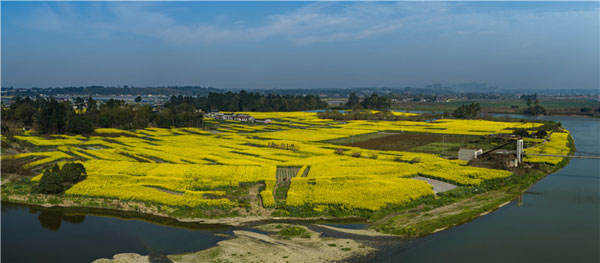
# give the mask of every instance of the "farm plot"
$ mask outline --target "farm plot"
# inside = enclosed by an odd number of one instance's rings
[[[272,208],[278,206],[307,208],[319,211],[332,206],[348,209],[377,210],[390,205],[402,205],[423,197],[435,195],[430,184],[410,177],[424,176],[460,185],[478,185],[487,180],[510,177],[509,171],[470,167],[463,161],[445,159],[435,154],[407,152],[383,148],[366,149],[357,147],[331,144],[323,141],[373,133],[384,130],[399,132],[404,131],[435,133],[451,132],[466,135],[480,135],[496,133],[510,133],[512,128],[521,127],[523,123],[452,120],[443,120],[431,123],[402,121],[391,122],[361,121],[340,122],[318,119],[315,113],[250,113],[255,118],[272,119],[271,123],[261,125],[238,122],[225,123],[222,132],[214,133],[195,128],[165,129],[151,128],[134,131],[125,131],[114,129],[98,129],[93,136],[61,136],[51,137],[23,136],[17,139],[36,146],[43,146],[43,151],[13,156],[17,158],[33,158],[29,165],[39,170],[53,163],[76,160],[82,163],[88,172],[88,178],[66,191],[67,195],[114,198],[121,200],[136,200],[177,207],[199,208],[208,207],[238,207],[243,205],[239,198],[232,198],[229,193],[242,185],[261,185],[259,194],[263,207]],[[278,192],[277,167],[293,171],[296,175],[286,174],[287,181]],[[553,133],[549,143],[563,144],[567,134]]]

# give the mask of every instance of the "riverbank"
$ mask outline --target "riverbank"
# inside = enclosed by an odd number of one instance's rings
[[[246,205],[241,207],[219,206],[199,206],[194,208],[183,206],[170,206],[149,201],[123,200],[114,198],[96,197],[68,194],[49,195],[33,194],[36,182],[32,182],[29,178],[12,176],[12,182],[2,181],[2,201],[38,205],[48,207],[78,207],[124,211],[174,219],[181,222],[189,222],[207,224],[222,224],[235,226],[271,220],[276,221],[304,221],[354,219],[368,219],[372,229],[383,233],[414,237],[426,235],[458,224],[462,224],[496,209],[503,203],[514,199],[529,187],[546,175],[555,171],[568,163],[568,159],[563,159],[562,163],[555,165],[539,163],[524,163],[517,168],[508,168],[514,175],[501,179],[487,180],[478,185],[462,186],[443,192],[435,191],[435,195],[427,195],[402,205],[389,205],[377,210],[348,209],[344,207],[331,206],[324,212],[320,212],[311,207],[294,206],[294,207],[265,208],[258,195],[258,185],[244,186],[231,195]],[[571,152],[575,151],[571,136],[569,139],[569,146]],[[248,197],[244,199],[239,196]]]
[[[254,229],[261,232],[238,230],[233,231],[234,237],[219,242],[214,247],[196,252],[165,256],[172,262],[302,262],[338,262],[352,257],[363,256],[375,250],[374,249],[352,239],[344,238],[324,237],[319,233],[302,226],[287,224],[267,224],[254,227]],[[98,259],[93,263],[116,263],[151,262],[150,257],[132,253],[116,254],[112,259]]]
[[[156,205],[143,202],[117,200],[113,199],[72,196],[68,196],[63,199],[59,196],[36,194],[30,194],[26,192],[15,193],[13,189],[7,189],[3,188],[2,195],[2,202],[39,206],[49,208],[54,207],[87,209],[99,211],[104,211],[96,214],[112,214],[112,212],[118,212],[135,213],[141,216],[145,215],[154,217],[158,222],[162,219],[174,220],[183,223],[213,224],[233,226],[239,226],[252,223],[271,221],[277,222],[298,221],[316,221],[323,222],[334,221],[332,222],[343,221],[362,222],[367,220],[365,218],[357,216],[333,217],[329,216],[307,217],[289,217],[259,216],[253,215],[247,216],[208,218],[202,218],[198,217],[194,218],[173,216],[161,211]],[[19,185],[15,188],[26,188],[22,185]]]
[[[471,188],[461,187],[439,194],[435,199],[424,199],[396,212],[390,211],[382,213],[380,217],[375,217],[370,220],[371,227],[380,232],[410,237],[420,237],[438,232],[449,228],[469,222],[477,218],[488,214],[518,198],[532,186],[544,177],[561,169],[569,163],[570,158],[564,158],[561,162],[555,165],[543,164],[533,164],[528,168],[515,171],[516,174],[507,179],[500,180],[483,183],[479,187]],[[570,154],[574,153],[576,149],[572,137],[568,137],[569,142]]]
[[[374,213],[368,221],[371,233],[393,234],[408,237],[424,236],[457,225],[465,223],[490,212],[515,199],[532,185],[547,175],[563,167],[568,163],[568,159],[564,159],[562,163],[555,166],[547,165],[541,165],[521,175],[514,175],[511,180],[500,185],[496,182],[475,188],[471,187],[459,187],[443,193],[439,193],[435,198],[425,198],[415,201],[409,206],[383,209]],[[364,221],[365,217],[353,216],[338,217],[326,216],[304,217],[284,217],[249,215],[245,216],[207,218],[203,217],[179,217],[169,214],[167,208],[155,204],[144,202],[62,195],[57,196],[36,194],[30,194],[30,183],[24,182],[18,182],[2,183],[2,201],[46,207],[63,207],[120,211],[149,215],[160,218],[175,220],[179,222],[205,224],[216,224],[238,226],[253,223],[271,221],[306,221],[328,221],[347,220]]]

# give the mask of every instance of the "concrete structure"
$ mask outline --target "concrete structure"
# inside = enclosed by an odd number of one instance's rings
[[[517,149],[517,159],[520,164],[523,160],[523,141],[522,139],[518,139],[516,145]]]
[[[483,153],[482,149],[472,149],[461,148],[458,152],[458,159],[462,160],[469,161],[476,158]]]

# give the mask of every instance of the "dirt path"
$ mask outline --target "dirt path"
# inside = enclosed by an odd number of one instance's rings
[[[414,177],[412,177],[413,179],[425,181],[432,185],[435,194],[448,191],[453,189],[457,187],[456,185],[451,184],[441,181],[429,178],[418,176]]]
[[[269,216],[272,211],[263,207],[261,198],[259,198],[259,190],[261,186],[262,185],[256,185],[249,188],[248,197],[249,195],[250,209],[250,214],[252,214],[262,216]]]

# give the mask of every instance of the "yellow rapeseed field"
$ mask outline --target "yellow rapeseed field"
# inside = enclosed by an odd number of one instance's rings
[[[549,137],[548,142],[542,142],[533,147],[524,150],[527,153],[543,154],[562,155],[568,155],[570,151],[568,144],[569,131],[565,131],[559,132],[553,132]],[[539,162],[543,163],[556,164],[560,163],[564,159],[561,157],[533,156],[529,156],[525,155],[524,161],[531,162]]]
[[[28,135],[15,138],[36,146],[42,146],[43,151],[12,156],[30,161],[28,167],[39,167],[67,160],[79,160],[86,168],[89,176],[66,191],[67,195],[86,196],[145,201],[166,205],[186,207],[231,207],[237,204],[225,194],[224,190],[238,187],[242,183],[257,183],[265,185],[259,194],[264,207],[275,207],[276,177],[277,167],[302,167],[296,177],[292,178],[285,205],[290,206],[307,206],[319,211],[328,206],[337,206],[352,209],[378,210],[388,205],[401,205],[419,198],[434,195],[432,188],[428,183],[410,178],[419,175],[438,179],[461,185],[478,185],[487,180],[512,176],[508,171],[471,167],[463,161],[445,159],[433,154],[369,150],[329,144],[323,141],[385,131],[406,132],[447,133],[470,135],[484,135],[500,133],[511,133],[514,128],[524,127],[525,123],[470,120],[441,120],[429,122],[399,121],[355,121],[341,122],[317,118],[316,113],[306,112],[248,112],[255,118],[272,120],[265,124],[249,124],[242,122],[221,122],[220,129],[211,132],[197,128],[162,129],[150,128],[133,131],[113,129],[97,129],[95,134],[89,137],[64,135],[43,137]],[[548,142],[526,151],[530,152],[568,152],[565,141],[569,133],[554,132]],[[555,163],[554,159],[527,157],[527,161],[541,161]],[[360,157],[352,157],[352,152],[361,152]],[[344,150],[341,154],[334,149]]]

